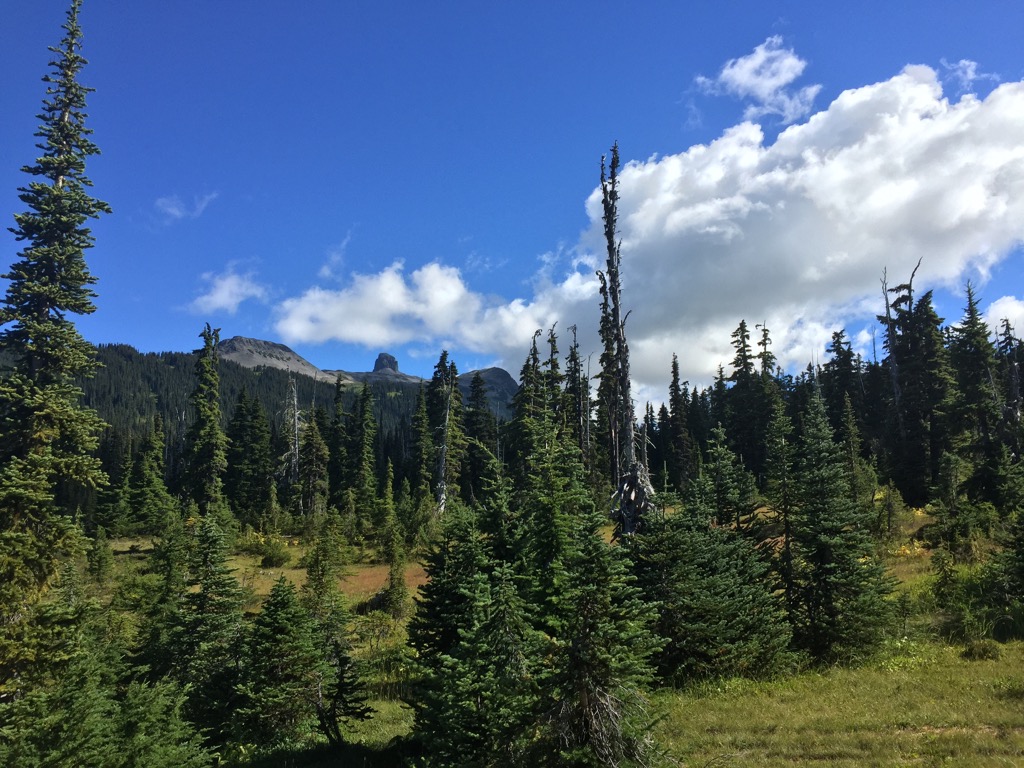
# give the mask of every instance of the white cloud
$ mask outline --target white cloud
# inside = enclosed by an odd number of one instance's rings
[[[741,320],[770,327],[779,362],[797,371],[823,352],[833,331],[844,327],[863,348],[881,303],[880,277],[887,268],[890,285],[907,278],[919,258],[918,286],[959,288],[967,276],[984,283],[991,267],[1024,241],[1024,82],[999,85],[984,100],[968,95],[954,103],[945,98],[935,70],[911,65],[890,80],[846,91],[804,123],[790,126],[770,145],[757,125],[747,122],[731,127],[713,142],[621,168],[619,220],[625,305],[633,310],[628,325],[634,379],[649,391],[665,389],[672,353],[678,353],[684,379],[708,384],[719,364],[731,361],[730,333]],[[593,268],[604,261],[599,189],[586,201],[590,223],[575,251],[543,264],[527,297],[498,299],[475,293],[457,269],[432,262],[407,274],[399,263],[375,275],[356,275],[342,291],[313,288],[279,306],[278,331],[289,341],[341,340],[373,346],[414,342],[499,357],[510,370],[518,370],[534,329],[578,324],[583,355],[596,351],[598,300]]]
[[[349,230],[340,244],[328,250],[326,262],[321,266],[318,272],[318,276],[323,279],[335,279],[339,277],[339,272],[344,263],[347,250],[353,235],[352,230]]]
[[[952,64],[943,58],[941,63],[947,74],[958,86],[958,94],[971,93],[975,82],[982,81],[998,82],[1000,78],[995,74],[978,72],[978,63],[964,58]]]
[[[1003,296],[992,302],[984,314],[984,318],[992,332],[997,335],[1000,331],[1004,319],[1009,320],[1015,336],[1019,338],[1024,334],[1024,301],[1016,297],[1010,296]]]
[[[724,92],[745,100],[754,101],[745,110],[744,119],[755,120],[766,115],[778,115],[785,124],[791,123],[809,113],[821,86],[812,84],[794,91],[788,87],[801,76],[807,63],[797,56],[793,50],[784,48],[781,36],[772,36],[746,56],[729,60],[714,79],[699,76],[696,81],[700,87],[711,93]]]
[[[286,342],[322,342],[333,340],[375,347],[413,343],[435,343],[453,345],[475,352],[518,352],[536,328],[554,319],[555,312],[547,306],[544,290],[530,303],[521,300],[489,302],[469,288],[457,268],[432,262],[406,275],[402,262],[396,262],[375,275],[354,274],[348,285],[337,291],[313,286],[301,296],[285,300],[278,308],[277,329]]]
[[[158,198],[154,203],[154,207],[161,217],[164,223],[168,224],[185,219],[197,219],[213,201],[220,195],[216,191],[202,195],[194,195],[191,204],[184,201],[177,195],[172,195]]]
[[[188,305],[188,309],[195,314],[206,315],[221,311],[234,315],[243,301],[250,299],[266,301],[268,296],[267,289],[256,281],[254,273],[238,273],[234,264],[229,264],[223,273],[218,274],[210,272],[201,275],[200,279],[207,284],[205,292],[196,298]]]

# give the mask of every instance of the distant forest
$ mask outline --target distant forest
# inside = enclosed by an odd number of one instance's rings
[[[997,642],[1024,635],[1024,486],[1021,459],[1021,342],[1008,322],[987,328],[969,284],[962,316],[948,325],[911,274],[884,288],[878,318],[885,357],[865,362],[836,331],[824,363],[794,374],[778,368],[769,329],[740,322],[732,335],[734,357],[706,389],[680,381],[678,360],[666,361],[667,402],[636,409],[629,368],[629,307],[622,296],[617,221],[619,155],[615,146],[599,165],[607,254],[594,318],[602,344],[598,376],[587,379],[575,335],[540,328],[526,350],[508,420],[497,418],[481,376],[461,391],[456,363],[444,351],[423,386],[344,385],[220,362],[218,330],[205,324],[196,353],[141,354],[120,344],[94,349],[78,334],[73,318],[93,311],[87,221],[110,212],[85,177],[86,159],[97,152],[85,124],[78,0],[72,0],[40,119],[40,158],[29,167],[14,230],[21,245],[0,310],[0,745],[0,763],[13,766],[173,766],[334,764],[445,766],[640,766],[679,764],[656,742],[652,693],[726,679],[764,679],[869,662],[917,618],[939,642],[962,642],[977,656],[998,655]],[[927,552],[932,573],[918,590],[898,590],[887,552],[903,541]],[[354,599],[343,591],[347,573],[381,573],[380,587]],[[400,720],[387,743],[367,747],[361,727]],[[261,593],[255,582],[279,574]]]

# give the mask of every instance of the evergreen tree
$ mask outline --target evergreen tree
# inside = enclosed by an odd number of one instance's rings
[[[344,567],[344,546],[339,517],[330,512],[308,556],[306,571],[307,577],[301,592],[301,601],[312,622],[314,644],[323,662],[315,666],[317,673],[315,707],[319,729],[333,746],[343,742],[341,727],[351,722],[369,718],[373,711],[366,705],[367,695],[352,657],[350,634],[350,617],[338,585],[338,579]]]
[[[272,589],[253,625],[247,646],[244,670],[237,688],[238,701],[233,714],[236,731],[244,742],[265,746],[304,740],[309,737],[316,721],[318,688],[324,677],[325,660],[316,648],[312,624],[297,597],[294,586],[281,576]]]
[[[967,460],[969,476],[965,480],[965,492],[972,502],[994,504],[1006,517],[1021,502],[1011,466],[1010,453],[998,435],[1002,412],[1002,400],[995,378],[997,370],[996,351],[990,337],[990,331],[980,313],[972,284],[966,286],[967,305],[961,323],[953,329],[950,347],[950,360],[954,371],[960,396],[951,410],[960,444],[960,454]]]
[[[465,461],[466,467],[464,482],[465,497],[467,502],[483,499],[487,492],[489,477],[489,471],[495,461],[498,448],[498,430],[497,421],[489,406],[487,399],[487,386],[478,371],[471,380],[469,395],[464,415],[466,447]]]
[[[212,515],[199,521],[194,551],[186,584],[189,588],[181,607],[181,618],[172,641],[174,665],[172,672],[175,679],[190,686],[186,711],[190,721],[207,732],[212,742],[221,743],[227,740],[233,712],[237,703],[237,686],[242,660],[245,638],[240,587],[227,562],[226,538]]]
[[[266,527],[268,512],[268,502],[273,481],[273,467],[270,429],[264,408],[257,397],[250,396],[247,388],[243,387],[239,394],[227,431],[227,470],[224,476],[225,493],[237,520],[254,528]]]
[[[336,378],[333,401],[333,410],[331,414],[330,427],[326,437],[329,455],[328,471],[329,489],[329,504],[337,509],[343,508],[347,477],[349,437],[347,433],[347,416],[345,410],[345,389],[341,375]]]
[[[542,649],[540,635],[527,622],[524,606],[516,591],[511,570],[507,565],[498,565],[493,571],[477,573],[463,588],[469,610],[455,645],[431,667],[429,716],[418,718],[414,736],[433,765],[469,766],[520,765],[530,736],[529,723],[535,710],[537,695],[534,680]]]
[[[137,530],[153,533],[159,530],[167,515],[178,512],[178,504],[168,491],[164,478],[165,465],[164,461],[165,441],[161,417],[155,416],[151,430],[134,461],[128,485],[130,506],[137,521]]]
[[[768,568],[750,541],[730,529],[711,526],[713,494],[707,479],[696,481],[689,510],[667,518],[651,519],[644,533],[638,535],[628,548],[638,586],[647,598],[659,605],[653,630],[667,642],[654,658],[660,678],[672,685],[682,685],[704,678],[737,676],[760,677],[779,672],[786,664],[790,633],[781,601],[775,596],[767,578]]]
[[[417,608],[409,624],[409,644],[416,652],[418,665],[423,673],[422,683],[413,685],[413,706],[418,723],[433,716],[429,702],[434,694],[433,681],[442,674],[438,666],[442,657],[450,653],[459,640],[459,628],[467,626],[473,600],[464,592],[464,586],[472,583],[477,574],[484,572],[488,562],[475,514],[461,505],[453,505],[452,513],[442,520],[438,540],[426,557],[425,568],[428,578],[416,600]]]
[[[714,498],[713,506],[717,524],[734,526],[738,530],[742,529],[744,522],[754,511],[756,499],[756,491],[753,479],[740,463],[736,456],[728,447],[725,430],[719,425],[712,430],[707,452],[708,457],[701,474],[708,479]]]
[[[378,499],[375,466],[375,440],[377,433],[377,424],[373,409],[373,394],[368,384],[364,383],[359,395],[348,429],[349,443],[347,452],[349,459],[349,487],[355,496],[356,531],[359,538],[367,535],[372,526]]]
[[[815,393],[803,414],[803,426],[796,466],[795,502],[792,525],[792,546],[794,571],[791,620],[796,646],[820,662],[853,660],[871,651],[880,643],[888,618],[886,597],[892,587],[877,557],[864,520],[851,501],[848,481],[839,447],[833,440],[822,399]]]
[[[37,604],[45,595],[60,560],[76,548],[76,533],[55,502],[55,485],[59,482],[95,489],[106,482],[98,458],[93,456],[103,424],[95,412],[80,406],[81,390],[75,379],[90,376],[95,367],[93,348],[80,336],[72,317],[94,312],[93,278],[83,256],[94,240],[85,222],[109,211],[107,204],[87,194],[92,182],[85,175],[86,158],[99,152],[85,125],[86,88],[77,81],[86,60],[80,55],[82,32],[78,22],[80,0],[73,0],[67,13],[64,39],[52,50],[51,72],[42,79],[48,84],[37,134],[42,155],[21,169],[33,179],[17,191],[27,210],[15,215],[14,237],[25,245],[4,278],[9,282],[0,311],[0,360],[11,367],[0,379],[0,695],[20,689],[18,668],[31,659],[31,629]]]
[[[935,313],[930,290],[915,301],[912,284],[913,276],[909,282],[886,290],[887,314],[879,319],[885,322],[890,379],[892,387],[890,429],[888,438],[890,474],[907,502],[915,506],[922,506],[928,501],[930,488],[938,483],[941,455],[951,447],[950,411],[955,398],[955,384],[941,330],[942,319]],[[889,292],[896,297],[889,303]]]
[[[603,517],[596,511],[578,516],[574,522],[569,550],[558,578],[557,602],[553,606],[554,629],[549,673],[542,682],[540,735],[535,752],[537,764],[556,766],[619,766],[643,764],[651,747],[643,691],[652,678],[650,659],[661,643],[649,630],[654,618],[652,606],[644,602],[628,574],[622,548],[607,545],[599,531]]]
[[[234,524],[223,493],[223,476],[227,468],[227,439],[221,425],[220,394],[217,347],[219,340],[219,329],[212,329],[207,322],[200,336],[203,340],[203,347],[196,351],[195,385],[190,398],[194,413],[193,420],[186,437],[185,482],[188,496],[198,507],[203,516],[215,516],[221,529]]]
[[[155,593],[149,603],[143,607],[139,631],[140,644],[135,660],[138,666],[149,670],[148,678],[154,681],[164,677],[170,673],[176,662],[175,656],[179,651],[180,629],[182,622],[182,608],[186,589],[189,549],[181,514],[175,510],[166,514],[151,556],[150,569],[157,582]]]
[[[859,384],[859,373],[856,356],[846,338],[844,329],[833,333],[829,349],[830,359],[823,365],[820,377],[820,383],[822,394],[833,430],[837,432],[841,429],[844,421],[845,400],[849,397],[855,414],[862,410],[863,397]]]
[[[299,460],[299,489],[298,496],[301,514],[318,526],[326,514],[329,480],[328,470],[329,456],[328,448],[321,435],[316,418],[310,418],[303,432]]]
[[[565,423],[570,437],[578,447],[588,470],[593,466],[590,442],[591,400],[589,381],[583,369],[577,338],[577,328],[574,324],[570,329],[573,337],[566,363],[564,400],[565,404],[563,409],[566,415]]]
[[[689,480],[695,476],[695,465],[694,450],[688,422],[689,399],[685,383],[681,384],[678,357],[673,353],[671,372],[671,379],[668,397],[670,444],[667,460],[669,480],[673,488],[680,493],[684,491]]]
[[[794,472],[794,460],[793,425],[781,397],[777,397],[773,403],[766,444],[766,479],[765,496],[781,530],[781,542],[777,562],[782,592],[789,614],[793,615],[795,611],[794,601],[796,596],[793,549],[793,530],[796,495]]]
[[[433,468],[434,490],[438,505],[438,514],[443,515],[447,499],[451,493],[458,493],[466,442],[462,427],[462,397],[457,383],[458,373],[455,363],[449,360],[447,351],[442,351],[425,393],[427,416],[432,439],[435,464]]]
[[[380,551],[383,559],[389,567],[388,581],[384,588],[381,599],[383,610],[396,618],[403,618],[406,614],[406,605],[408,601],[408,588],[405,581],[405,571],[406,557],[404,532],[397,518],[393,497],[393,487],[394,471],[389,461],[384,491],[381,500],[380,522],[378,529]]]

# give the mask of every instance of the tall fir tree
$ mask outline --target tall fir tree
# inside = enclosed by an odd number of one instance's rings
[[[21,169],[33,179],[17,191],[27,210],[15,215],[14,238],[25,245],[4,278],[9,282],[0,312],[0,356],[10,368],[0,379],[0,695],[20,688],[18,668],[33,657],[31,635],[34,608],[45,595],[60,560],[76,548],[75,530],[54,500],[57,482],[95,489],[106,482],[98,459],[93,456],[103,424],[95,412],[80,405],[81,390],[75,380],[91,375],[95,368],[94,349],[79,334],[72,317],[94,312],[94,278],[86,265],[85,252],[95,242],[85,222],[111,210],[107,204],[88,194],[92,183],[85,174],[86,158],[99,153],[85,124],[86,95],[91,91],[77,80],[86,61],[81,54],[80,0],[73,0],[67,13],[64,38],[53,48],[38,132],[40,155],[34,163]]]
[[[950,348],[950,360],[954,370],[960,395],[951,409],[957,435],[959,451],[968,464],[964,491],[973,503],[987,503],[994,506],[1006,517],[1010,517],[1022,501],[1018,468],[1013,466],[1009,450],[999,435],[1003,409],[1002,395],[996,381],[997,370],[996,349],[991,340],[991,331],[981,315],[973,286],[968,282],[965,290],[967,303],[961,323],[953,328]]]
[[[203,516],[213,515],[222,529],[232,529],[234,521],[227,506],[223,488],[223,476],[227,468],[227,438],[221,425],[220,388],[217,346],[219,342],[220,329],[214,329],[207,323],[200,335],[204,345],[196,351],[195,382],[190,398],[193,411],[193,420],[186,436],[185,479],[187,496],[195,503]]]
[[[354,501],[354,526],[357,537],[361,538],[369,534],[372,527],[378,506],[377,479],[375,468],[375,444],[377,433],[377,423],[373,409],[373,394],[368,384],[364,383],[360,391],[354,411],[349,422],[347,454],[349,463],[348,478],[348,490]]]
[[[425,393],[427,414],[432,438],[434,462],[433,472],[435,497],[438,505],[438,514],[443,515],[447,501],[450,497],[459,493],[466,442],[462,427],[462,395],[457,383],[458,373],[455,363],[449,359],[447,351],[442,351]]]
[[[299,511],[311,525],[318,527],[326,516],[329,488],[329,450],[321,435],[317,419],[311,414],[304,429],[300,446],[299,467]]]
[[[227,431],[227,469],[224,476],[224,489],[234,514],[240,522],[257,529],[266,526],[269,511],[268,506],[273,478],[270,427],[262,404],[243,387],[239,394]]]

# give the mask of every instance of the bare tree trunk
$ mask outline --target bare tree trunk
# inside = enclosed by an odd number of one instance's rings
[[[449,440],[449,429],[452,397],[455,384],[455,377],[449,374],[449,378],[444,420],[442,426],[442,438],[438,453],[437,475],[438,479],[436,492],[437,502],[436,514],[441,517],[445,512],[447,497],[446,473],[447,469],[447,456]]]

